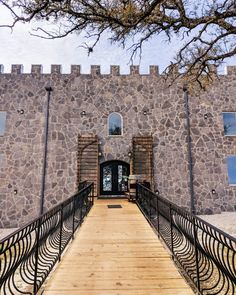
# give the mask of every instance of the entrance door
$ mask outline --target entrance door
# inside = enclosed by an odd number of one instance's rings
[[[130,170],[129,164],[126,163],[121,161],[109,161],[102,164],[101,163],[100,174],[100,194],[103,195],[123,195],[127,190],[128,192],[128,178]]]

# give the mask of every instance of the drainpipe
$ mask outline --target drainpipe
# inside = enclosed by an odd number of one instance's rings
[[[194,180],[193,173],[193,169],[192,150],[192,143],[190,129],[190,121],[189,114],[190,116],[189,107],[188,100],[189,100],[188,96],[188,92],[187,85],[184,85],[183,89],[184,93],[185,110],[186,116],[186,123],[187,135],[187,139],[188,159],[188,163],[189,175],[189,179],[190,199],[190,205],[191,213],[194,214],[196,213],[195,208],[195,200],[194,191],[193,178]]]
[[[47,91],[47,99],[45,113],[45,117],[44,136],[44,147],[43,158],[42,177],[41,184],[40,203],[40,215],[44,213],[44,208],[45,190],[46,171],[47,157],[47,153],[48,139],[48,135],[49,117],[49,107],[50,103],[51,93],[53,90],[50,86],[46,87],[45,86],[46,93]]]

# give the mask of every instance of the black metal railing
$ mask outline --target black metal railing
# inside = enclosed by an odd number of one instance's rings
[[[80,191],[82,189],[87,186],[88,182],[88,181],[85,180],[85,181],[80,182],[78,186],[78,190]]]
[[[93,204],[93,183],[89,183],[76,194],[17,231],[0,241],[0,295],[36,294],[42,285],[55,264],[59,261],[64,250],[71,239],[73,239],[76,229],[80,226]]]
[[[229,294],[231,295],[236,294],[236,239],[201,219],[193,215],[172,203],[154,193],[139,183],[137,186],[137,203],[149,221],[155,228],[158,234],[163,240],[170,250],[177,265],[179,265],[198,290],[200,294]]]

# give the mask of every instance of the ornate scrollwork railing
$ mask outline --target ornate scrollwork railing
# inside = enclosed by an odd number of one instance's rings
[[[207,295],[211,294],[232,295],[236,294],[236,239],[198,217],[193,215],[172,203],[154,193],[139,183],[137,189],[137,203],[149,221],[155,228],[163,240],[170,250],[174,259],[178,265],[180,265],[185,274],[191,279],[200,294]]]
[[[73,239],[75,231],[82,223],[93,204],[93,182],[84,187],[76,194],[17,231],[0,241],[0,295],[36,294],[42,285],[55,264],[59,261],[64,250],[71,239]]]

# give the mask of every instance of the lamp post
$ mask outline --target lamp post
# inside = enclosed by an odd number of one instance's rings
[[[186,116],[186,123],[187,135],[187,139],[188,159],[188,163],[189,175],[189,179],[190,199],[190,205],[191,213],[193,214],[197,213],[195,211],[195,200],[194,191],[193,178],[194,180],[193,173],[193,169],[192,150],[192,143],[190,129],[189,107],[188,100],[188,92],[187,85],[184,85],[183,89],[184,93],[185,110]]]
[[[48,138],[49,117],[49,107],[50,103],[51,93],[53,91],[52,87],[48,86],[44,88],[46,89],[47,95],[47,99],[45,111],[45,117],[44,136],[44,145],[43,158],[42,177],[41,183],[40,202],[40,215],[44,213],[44,208],[45,190],[46,171],[47,158],[47,154]]]

